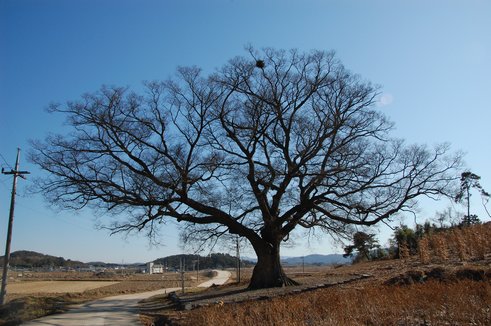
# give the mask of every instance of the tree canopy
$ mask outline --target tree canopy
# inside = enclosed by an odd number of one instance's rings
[[[279,258],[280,245],[295,228],[318,228],[328,233],[339,234],[351,225],[370,226],[393,217],[400,211],[411,210],[418,196],[455,195],[454,185],[461,163],[460,154],[450,154],[448,145],[406,145],[404,141],[391,138],[389,132],[394,125],[375,107],[379,89],[346,69],[332,52],[318,51],[305,52],[268,49],[260,51],[250,48],[246,56],[234,58],[214,73],[205,74],[198,67],[179,67],[174,79],[145,83],[145,91],[139,94],[122,87],[105,87],[76,101],[51,106],[51,111],[65,114],[72,131],[64,135],[50,135],[43,141],[34,141],[30,159],[50,174],[38,183],[48,200],[65,208],[78,209],[89,206],[116,214],[120,220],[110,227],[115,231],[146,230],[151,237],[161,224],[171,219],[187,223],[187,230],[193,239],[210,239],[228,233],[247,238],[258,256],[250,287],[255,288],[286,285],[292,282],[284,275]]]
[[[371,251],[375,249],[381,247],[378,245],[378,241],[375,237],[375,234],[370,234],[360,231],[353,234],[353,244],[349,245],[344,248],[345,254],[343,254],[343,257],[349,257],[353,256],[354,251],[357,250],[357,254],[354,260],[355,261],[370,260],[370,255]]]
[[[462,172],[460,180],[460,188],[455,197],[455,201],[458,203],[465,203],[467,207],[467,215],[464,215],[461,224],[467,226],[474,224],[479,224],[480,220],[477,215],[470,213],[471,200],[471,189],[473,188],[479,191],[482,201],[483,206],[489,216],[489,212],[487,210],[486,205],[488,201],[491,196],[488,192],[484,190],[479,181],[481,178],[480,176],[469,171],[464,171],[466,172]]]

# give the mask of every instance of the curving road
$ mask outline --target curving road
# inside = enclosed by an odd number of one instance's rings
[[[231,277],[231,273],[227,271],[217,270],[214,271],[217,272],[217,275],[209,280],[198,285],[198,287],[203,287],[203,288],[207,287],[211,287],[213,284],[217,285],[221,285],[227,282],[230,277]]]
[[[132,326],[140,324],[139,317],[138,302],[149,297],[174,291],[180,290],[180,288],[167,288],[148,292],[108,297],[76,306],[65,313],[43,317],[23,324],[29,326],[40,326],[44,325],[59,326],[78,326],[85,325],[89,326],[112,325],[130,325]],[[214,284],[218,285],[223,284],[230,278],[231,273],[227,271],[217,271],[217,276],[209,280],[198,285],[198,287],[208,287]]]

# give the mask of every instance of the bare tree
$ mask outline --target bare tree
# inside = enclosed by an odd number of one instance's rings
[[[440,228],[453,227],[457,225],[461,222],[461,216],[464,216],[464,213],[458,211],[453,207],[448,205],[445,209],[439,212],[436,212],[435,217],[432,221],[437,222]]]
[[[400,211],[411,210],[418,196],[436,197],[455,193],[453,187],[461,161],[460,155],[450,155],[447,144],[432,149],[417,145],[406,146],[403,141],[391,139],[388,133],[393,126],[375,106],[378,89],[345,69],[332,52],[315,51],[309,52],[248,49],[248,57],[236,57],[214,74],[206,76],[196,67],[178,69],[177,77],[169,81],[146,83],[146,93],[136,94],[127,89],[106,87],[77,101],[51,107],[52,111],[65,113],[73,131],[66,135],[53,135],[34,143],[30,159],[50,174],[38,184],[49,201],[66,208],[77,209],[89,206],[116,214],[121,220],[110,227],[115,231],[146,230],[151,237],[161,224],[171,219],[187,223],[187,230],[201,239],[210,239],[228,233],[247,238],[258,257],[249,288],[282,286],[294,283],[285,274],[280,263],[280,245],[297,228],[318,228],[328,233],[339,234],[351,225],[370,226],[390,218]]]

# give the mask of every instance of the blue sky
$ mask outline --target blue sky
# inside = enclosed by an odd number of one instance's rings
[[[165,79],[172,76],[177,65],[197,65],[211,72],[236,55],[244,54],[244,45],[251,44],[258,48],[265,47],[334,50],[348,68],[383,88],[384,96],[379,106],[396,125],[393,135],[412,142],[432,144],[448,140],[455,150],[465,150],[467,166],[481,176],[483,188],[491,190],[491,155],[488,142],[491,138],[490,97],[491,87],[491,0],[415,0],[409,1],[379,0],[305,1],[282,0],[137,1],[119,0],[0,0],[0,166],[7,168],[13,167],[17,147],[22,148],[21,167],[36,176],[43,174],[25,160],[29,140],[42,138],[49,132],[64,132],[63,117],[45,113],[48,103],[77,99],[83,93],[97,90],[102,84],[128,86],[137,90],[144,80]],[[162,232],[162,239],[166,246],[150,248],[146,239],[139,236],[108,236],[107,231],[94,229],[96,219],[90,211],[74,212],[52,211],[40,196],[26,196],[26,189],[32,180],[19,180],[12,250],[33,250],[71,259],[140,262],[180,252],[176,230],[172,227]],[[0,175],[0,249],[3,254],[11,183],[11,176]],[[310,244],[299,241],[296,247],[282,250],[285,255],[340,252],[330,242],[313,240]],[[446,206],[448,202],[436,204],[424,201],[421,205],[421,217],[433,217],[436,210]]]

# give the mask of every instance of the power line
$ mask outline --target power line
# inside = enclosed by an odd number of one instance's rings
[[[0,153],[0,159],[1,157],[3,161],[4,161],[8,168],[12,169],[11,165],[8,163],[4,156]]]
[[[6,180],[2,180],[0,177],[0,183],[6,190],[10,190],[8,187],[7,182],[6,184]]]
[[[62,222],[73,227],[87,231],[93,231],[95,230],[75,222],[73,221],[80,221],[78,220],[74,220],[70,218],[67,218],[59,217],[56,213],[43,211],[22,203],[16,203],[16,205],[22,207],[31,211],[35,213],[40,216],[46,217],[53,220],[53,221]]]

